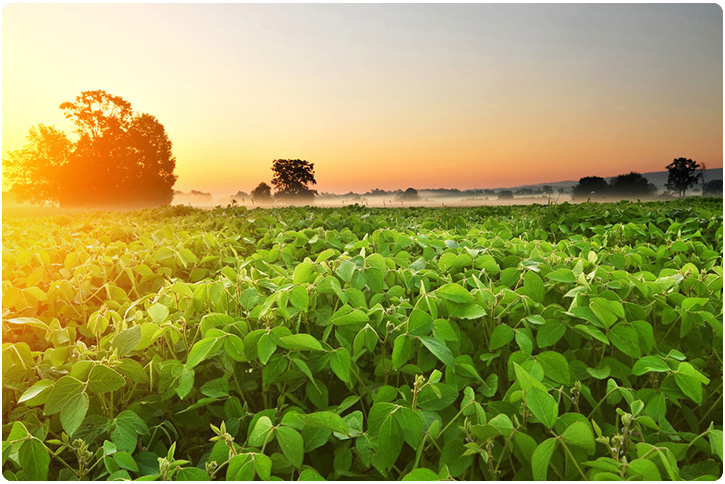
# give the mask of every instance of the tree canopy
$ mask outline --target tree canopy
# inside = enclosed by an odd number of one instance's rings
[[[572,192],[574,199],[603,198],[607,191],[608,185],[605,179],[597,176],[582,177],[576,186],[574,186]]]
[[[260,202],[262,203],[271,201],[272,197],[271,192],[271,187],[267,184],[265,182],[261,182],[256,188],[251,191],[251,197],[254,202]]]
[[[657,191],[656,186],[648,181],[642,174],[635,172],[631,172],[628,174],[621,174],[611,180],[607,192],[616,197],[627,198],[639,198],[652,197]]]
[[[418,191],[411,187],[405,190],[402,195],[402,199],[405,200],[411,201],[412,200],[417,200],[419,197]]]
[[[699,167],[698,163],[691,159],[681,157],[673,160],[673,162],[666,166],[668,172],[668,179],[665,185],[667,189],[678,194],[681,199],[685,197],[687,189],[695,185],[700,178],[701,174],[696,173]]]
[[[295,159],[293,160],[285,159],[273,160],[272,169],[274,173],[272,183],[276,189],[275,196],[284,199],[312,200],[318,192],[308,187],[317,183],[314,177],[314,164],[304,160]]]
[[[173,195],[175,160],[172,153],[172,144],[163,125],[153,115],[133,112],[130,102],[101,90],[83,92],[72,102],[63,102],[60,107],[75,126],[76,141],[71,141],[65,133],[55,128],[41,125],[31,128],[26,146],[19,150],[9,152],[7,158],[3,160],[8,179],[13,185],[12,189],[20,198],[34,203],[59,202],[61,206],[110,205],[152,206],[171,203]]]

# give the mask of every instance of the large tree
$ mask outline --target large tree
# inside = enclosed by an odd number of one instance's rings
[[[60,106],[67,118],[73,122],[78,140],[72,142],[59,130],[41,125],[31,130],[28,144],[21,150],[10,152],[4,163],[13,188],[24,199],[32,202],[55,201],[62,206],[125,205],[148,206],[171,203],[173,195],[175,160],[172,153],[172,146],[164,127],[154,116],[143,113],[134,113],[128,101],[100,90],[83,92],[72,102],[64,102]]]
[[[595,176],[586,177],[580,178],[579,183],[573,187],[572,194],[575,199],[603,198],[608,190],[608,184],[602,177]]]
[[[273,160],[273,168],[274,175],[272,182],[276,189],[275,196],[284,199],[312,200],[318,192],[308,187],[317,183],[314,177],[314,164],[304,160],[295,159],[293,160],[283,159]]]
[[[665,185],[668,190],[679,194],[680,198],[684,198],[686,194],[686,190],[695,185],[700,178],[700,174],[697,173],[699,166],[696,162],[691,159],[681,157],[673,160],[673,162],[666,166],[668,172],[668,180]]]

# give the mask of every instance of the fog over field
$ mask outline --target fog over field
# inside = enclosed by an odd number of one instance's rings
[[[403,189],[392,191],[371,190],[365,193],[353,193],[340,194],[321,192],[311,204],[320,207],[337,207],[356,204],[374,207],[405,207],[418,206],[429,207],[521,205],[538,204],[579,203],[587,199],[574,199],[571,194],[573,187],[579,182],[574,180],[486,189],[459,190],[455,189],[416,189],[417,197],[405,198]],[[296,203],[273,201],[266,203],[253,202],[251,196],[244,191],[234,195],[215,194],[192,189],[189,193],[177,192],[174,197],[173,204],[182,204],[202,208],[210,208],[232,204],[249,208],[294,205],[309,206],[310,202]],[[654,197],[632,197],[592,196],[593,201],[613,201],[624,199],[647,201],[672,199],[672,195],[666,192],[665,184],[669,173],[662,171],[641,174],[658,189]],[[723,179],[723,168],[705,170],[705,180]],[[700,184],[688,191],[688,195],[700,195]],[[506,197],[506,192],[510,192],[510,196]],[[607,181],[614,177],[606,177]]]

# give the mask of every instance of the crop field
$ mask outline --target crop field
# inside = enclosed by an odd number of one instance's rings
[[[181,206],[135,212],[3,219],[2,460],[6,480],[140,479],[145,480],[684,480],[720,478],[723,471],[723,199],[693,198],[669,202],[443,208],[282,208],[266,210],[230,207],[204,211]]]

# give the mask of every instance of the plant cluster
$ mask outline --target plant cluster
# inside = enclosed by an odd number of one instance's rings
[[[182,206],[129,213],[3,220],[3,474],[6,479],[285,480],[340,479],[595,480],[716,478],[722,474],[723,223],[721,199],[689,199],[669,202],[429,209],[293,208],[248,211],[237,206],[207,212]]]

